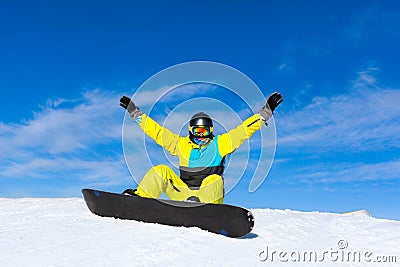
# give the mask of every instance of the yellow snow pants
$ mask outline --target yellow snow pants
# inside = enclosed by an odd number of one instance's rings
[[[163,191],[172,200],[184,201],[191,197],[196,197],[203,203],[210,203],[221,204],[223,203],[224,191],[223,180],[221,176],[214,174],[207,177],[202,181],[200,188],[196,190],[190,189],[170,167],[165,165],[158,165],[151,168],[146,174],[138,186],[136,193],[140,196],[150,198],[159,198]]]

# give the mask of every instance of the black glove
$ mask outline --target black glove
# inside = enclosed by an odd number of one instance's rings
[[[119,105],[127,110],[127,111],[136,122],[137,118],[143,114],[137,106],[133,103],[129,97],[125,96],[124,96],[120,99],[120,103]]]
[[[273,112],[278,105],[283,101],[283,99],[280,93],[274,92],[269,97],[266,104],[259,112],[259,113],[264,119],[266,121],[272,116]]]
[[[282,95],[280,93],[274,92],[274,93],[270,95],[267,101],[267,105],[269,106],[272,112],[273,112],[278,105],[283,101]]]

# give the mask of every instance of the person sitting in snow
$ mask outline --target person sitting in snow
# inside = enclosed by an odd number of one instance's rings
[[[270,95],[266,104],[260,111],[247,119],[240,125],[226,133],[214,136],[213,131],[213,121],[205,112],[199,112],[190,119],[188,126],[189,133],[186,137],[178,135],[163,127],[141,111],[126,95],[120,99],[120,106],[126,109],[132,118],[148,136],[172,155],[179,157],[180,173],[179,177],[168,165],[158,165],[151,168],[145,175],[136,190],[130,189],[125,190],[123,194],[135,195],[150,198],[159,198],[163,191],[171,200],[188,201],[222,204],[224,196],[224,186],[223,177],[225,157],[236,150],[243,142],[251,137],[272,115],[274,110],[283,100],[282,95],[276,92]]]

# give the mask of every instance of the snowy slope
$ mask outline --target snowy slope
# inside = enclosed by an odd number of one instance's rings
[[[252,210],[256,218],[256,226],[252,233],[241,239],[233,239],[209,233],[196,228],[173,227],[99,217],[90,213],[82,199],[0,199],[0,266],[288,266],[288,264],[295,266],[400,266],[400,222],[373,218],[363,214],[349,214],[343,215],[314,212],[304,212],[263,209]],[[360,259],[351,257],[349,263],[346,258],[348,253],[362,255]],[[377,259],[381,261],[397,261],[397,263],[366,263]],[[317,256],[317,263],[309,263],[309,255]]]

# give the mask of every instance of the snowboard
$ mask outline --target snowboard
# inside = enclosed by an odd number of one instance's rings
[[[194,202],[179,201],[144,198],[137,196],[124,195],[92,189],[83,189],[82,192],[84,199],[90,211],[95,214],[100,216],[139,221],[151,223],[156,223],[173,226],[196,227],[213,233],[220,234],[230,237],[241,237],[247,234],[253,229],[254,223],[254,218],[251,212],[243,208],[235,206],[223,204],[209,204]]]

